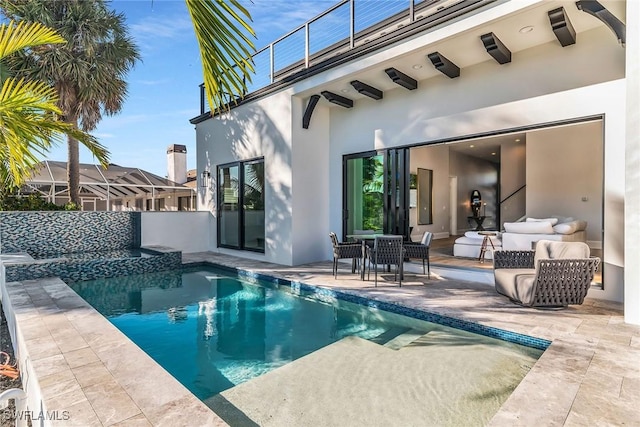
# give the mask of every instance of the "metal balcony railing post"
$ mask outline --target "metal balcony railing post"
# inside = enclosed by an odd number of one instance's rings
[[[274,45],[273,43],[269,45],[270,51],[270,83],[274,83],[274,77],[275,69],[274,71],[275,66],[274,61]]]
[[[200,114],[204,114],[205,110],[205,88],[204,83],[202,84],[200,84]]]
[[[409,13],[410,21],[411,23],[415,21],[415,0],[409,0]]]
[[[309,59],[310,45],[310,41],[309,22],[305,23],[305,68],[309,68]]]
[[[350,0],[350,48],[353,49],[355,40],[354,41],[355,27],[355,0]]]

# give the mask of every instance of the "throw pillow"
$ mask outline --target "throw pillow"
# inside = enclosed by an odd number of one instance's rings
[[[540,218],[542,219],[534,218],[528,218],[527,217],[526,222],[548,222],[553,226],[557,224],[558,222],[558,218],[550,217],[548,218]]]
[[[553,234],[554,232],[553,228],[550,222],[543,221],[541,222],[521,222],[511,223],[505,222],[504,225],[505,232],[523,234]]]

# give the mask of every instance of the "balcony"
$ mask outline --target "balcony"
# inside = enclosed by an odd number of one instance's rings
[[[335,5],[256,52],[253,56],[255,74],[247,85],[245,96],[253,97],[268,93],[268,89],[291,83],[352,59],[357,55],[361,55],[395,42],[400,39],[436,26],[477,9],[496,0],[387,0],[383,2],[368,0],[341,0]],[[200,84],[200,115],[205,113],[205,101],[204,84]],[[227,103],[236,103],[230,95]]]

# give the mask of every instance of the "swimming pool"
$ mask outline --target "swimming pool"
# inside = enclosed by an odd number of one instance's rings
[[[366,340],[384,349],[397,352],[399,358],[408,354],[436,358],[432,363],[434,372],[419,372],[419,383],[428,382],[430,389],[452,401],[460,418],[450,414],[452,408],[444,408],[447,419],[468,422],[470,416],[481,424],[491,417],[530,369],[543,351],[341,300],[330,293],[301,291],[297,288],[235,275],[226,270],[199,267],[184,270],[72,283],[71,287],[198,397],[206,402],[220,393],[270,372],[286,364],[322,350],[349,337]],[[491,395],[482,402],[482,410],[477,409],[477,395]],[[449,390],[441,389],[450,382]]]

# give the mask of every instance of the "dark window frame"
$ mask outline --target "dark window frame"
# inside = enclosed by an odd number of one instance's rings
[[[216,166],[216,213],[217,247],[246,251],[260,253],[265,253],[265,249],[245,247],[245,223],[244,200],[244,169],[246,165],[258,163],[266,164],[263,156],[254,158],[222,164]],[[238,199],[238,245],[221,244],[221,226],[220,222],[222,210],[222,195],[219,178],[221,169],[238,166],[238,178],[239,182]],[[265,239],[266,237],[266,224],[264,225]]]

